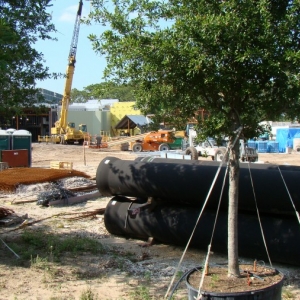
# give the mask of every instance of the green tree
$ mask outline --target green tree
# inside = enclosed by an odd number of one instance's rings
[[[97,84],[93,84],[86,87],[81,91],[76,89],[72,89],[71,96],[72,102],[85,102],[91,99],[118,99],[121,101],[136,101],[134,96],[133,91],[134,90],[132,86],[127,84],[122,84],[120,85],[113,82],[104,82]]]
[[[18,112],[25,106],[29,106],[38,101],[42,101],[41,97],[37,95],[37,90],[35,86],[35,81],[48,78],[53,75],[48,73],[48,69],[43,63],[43,54],[34,49],[34,43],[39,39],[51,39],[49,34],[55,31],[54,25],[51,22],[51,15],[45,12],[51,0],[31,0],[9,1],[0,0],[0,101],[0,112],[7,114]]]
[[[203,108],[209,112],[207,118],[198,120],[202,135],[211,136],[229,136],[228,255],[228,276],[239,276],[237,232],[239,162],[239,143],[235,142],[236,138],[247,138],[260,135],[262,129],[258,122],[265,120],[274,120],[284,113],[292,119],[299,116],[300,110],[299,94],[300,90],[299,82],[300,54],[299,39],[300,17],[300,1],[243,0],[214,1],[206,0],[168,0],[164,1],[138,0],[113,1],[113,5],[103,0],[93,0],[94,8],[87,23],[94,21],[108,24],[110,28],[98,36],[90,35],[95,50],[107,57],[106,78],[120,82],[130,82],[137,88],[136,93],[137,105],[145,112],[158,114],[160,110],[165,114],[177,116],[179,111],[181,117],[191,117],[198,109]]]
[[[92,98],[86,91],[85,88],[81,91],[75,88],[74,87],[71,91],[71,103],[84,103],[88,101],[89,99],[93,99]]]

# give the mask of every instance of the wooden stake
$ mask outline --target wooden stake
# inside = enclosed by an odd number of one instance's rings
[[[84,140],[83,147],[83,154],[84,162],[84,166],[86,166],[86,161],[85,148],[85,142]]]
[[[208,263],[205,267],[205,275],[207,276],[209,273],[209,265]]]

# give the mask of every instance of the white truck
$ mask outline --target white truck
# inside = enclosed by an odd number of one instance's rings
[[[209,157],[209,156],[215,161],[222,161],[224,156],[226,153],[226,145],[218,146],[215,140],[209,137],[206,141],[197,144],[194,141],[196,137],[196,132],[193,128],[189,128],[188,140],[185,146],[185,155],[190,155],[192,160],[198,160],[198,156]],[[239,141],[240,145],[240,161],[245,162],[245,161],[254,162],[258,161],[258,155],[256,149],[249,147],[242,139]],[[229,159],[226,157],[225,161]]]

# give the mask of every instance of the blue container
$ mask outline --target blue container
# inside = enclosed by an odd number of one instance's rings
[[[268,142],[266,141],[258,141],[257,144],[257,152],[260,153],[267,153],[268,147]]]
[[[250,147],[256,149],[257,149],[257,142],[252,140],[248,140],[247,144],[249,148]]]
[[[279,142],[271,141],[269,141],[268,144],[267,149],[269,154],[270,153],[279,153]]]
[[[276,132],[276,142],[279,142],[279,152],[284,153],[286,152],[287,143],[289,139],[293,139],[292,140],[295,138],[300,137],[300,128],[278,128]]]

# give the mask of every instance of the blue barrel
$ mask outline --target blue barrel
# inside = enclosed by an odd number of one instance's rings
[[[257,144],[257,152],[260,153],[267,153],[268,147],[268,142],[266,141],[258,141]]]
[[[247,144],[249,148],[250,147],[256,149],[257,149],[257,142],[252,140],[248,140]]]

